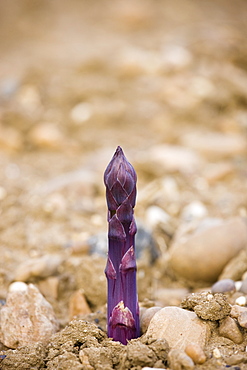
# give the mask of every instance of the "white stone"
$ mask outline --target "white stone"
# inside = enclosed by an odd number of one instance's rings
[[[181,216],[184,221],[191,221],[195,219],[200,219],[206,216],[207,216],[208,212],[207,209],[203,203],[198,201],[193,201],[183,208]]]
[[[19,281],[17,282],[12,283],[9,287],[9,292],[26,292],[28,288],[27,284],[24,284],[26,283],[20,281],[19,283]]]
[[[178,230],[175,236],[173,243],[170,248],[170,259],[169,264],[176,274],[191,281],[203,281],[209,283],[215,282],[228,262],[244,248],[247,244],[247,228],[243,218],[237,217],[232,219],[224,220],[220,223],[209,223],[207,227],[203,221],[195,230],[189,230],[183,234]]]
[[[159,145],[154,147],[147,152],[142,154],[142,160],[145,162],[146,166],[150,166],[156,170],[157,174],[163,174],[168,171],[171,172],[178,171],[184,173],[192,173],[198,170],[202,165],[202,160],[200,156],[194,151],[188,148],[180,146],[164,144],[165,145]]]
[[[170,307],[168,306],[158,311],[153,317],[150,322],[147,332],[147,337],[151,337],[155,339],[165,339],[168,343],[171,348],[181,349],[184,350],[187,345],[191,343],[195,343],[199,344],[203,349],[209,336],[210,331],[208,326],[203,320],[199,319],[197,315],[193,312],[177,307]]]
[[[11,286],[11,288],[7,296],[6,303],[0,311],[0,341],[6,346],[10,348],[16,348],[22,346],[32,345],[32,344],[40,341],[46,343],[48,342],[52,334],[53,334],[59,329],[59,324],[55,316],[52,306],[45,299],[34,284],[27,285],[23,283],[17,282]],[[24,290],[24,284],[26,286]]]
[[[92,107],[90,103],[84,102],[80,102],[82,103],[79,103],[73,107],[70,113],[70,116],[72,120],[75,124],[79,125],[87,121],[91,118],[93,112],[92,111]]]
[[[32,258],[25,261],[19,265],[15,273],[15,280],[19,281],[28,281],[29,279],[34,277],[39,278],[45,278],[50,276],[56,273],[58,268],[61,264],[63,259],[61,256],[57,255],[44,255],[44,256],[36,258]]]

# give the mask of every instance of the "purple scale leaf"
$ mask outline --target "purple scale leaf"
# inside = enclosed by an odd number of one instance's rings
[[[108,232],[109,239],[124,240],[126,239],[126,234],[124,228],[122,224],[119,220],[115,214],[109,221],[109,234]]]
[[[124,189],[126,190],[127,194],[131,194],[131,193],[135,186],[135,182],[136,182],[131,173],[127,171],[126,170],[125,181],[123,185]]]
[[[108,278],[113,280],[117,280],[116,279],[117,276],[116,271],[112,262],[109,256],[108,255],[107,264],[105,269],[105,273],[107,277]]]
[[[127,198],[120,206],[119,206],[116,212],[117,216],[121,223],[131,223],[131,222],[133,218],[133,209],[130,203]]]
[[[118,205],[112,194],[112,192],[108,189],[106,189],[106,197],[108,209],[111,211],[115,210],[116,211],[118,207]]]
[[[133,236],[135,235],[137,231],[137,227],[135,221],[135,219],[133,218],[129,228],[129,234]]]
[[[126,327],[131,329],[135,329],[135,321],[133,316],[131,312],[128,307],[125,307],[123,301],[120,301],[113,309],[112,314],[110,319],[110,323],[113,328],[117,326],[126,326]]]
[[[116,202],[118,205],[122,204],[122,203],[128,196],[128,195],[125,190],[122,186],[120,182],[117,179],[116,181],[113,185],[111,191],[112,195],[116,201]]]
[[[120,163],[117,175],[117,179],[120,183],[123,188],[124,186],[124,184],[126,180],[126,171],[125,167],[123,163]]]
[[[134,248],[135,247],[131,246],[124,255],[121,261],[120,267],[119,268],[120,272],[124,273],[125,275],[128,271],[132,270],[136,270],[136,261]]]

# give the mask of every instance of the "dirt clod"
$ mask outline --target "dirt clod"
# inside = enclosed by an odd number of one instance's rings
[[[208,292],[204,292],[202,293],[194,293],[185,298],[181,303],[181,307],[194,311],[201,319],[213,321],[222,319],[229,315],[231,310],[231,306],[227,301],[226,295],[220,293],[212,294]]]

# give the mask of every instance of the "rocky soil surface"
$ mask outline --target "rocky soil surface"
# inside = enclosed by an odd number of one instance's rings
[[[28,369],[137,370],[155,368],[175,370],[247,369],[247,70],[246,19],[247,5],[245,0],[223,0],[192,2],[188,0],[165,1],[157,0],[97,0],[90,2],[84,0],[0,1],[0,251],[0,370]],[[107,249],[107,228],[103,173],[118,144],[122,148],[138,174],[138,194],[135,212],[138,228],[136,243],[138,262],[138,282],[142,335],[125,346],[106,337],[106,280],[104,274]]]

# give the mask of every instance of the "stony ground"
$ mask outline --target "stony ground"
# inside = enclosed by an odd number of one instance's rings
[[[247,173],[246,169],[247,143],[247,93],[246,2],[225,0],[193,2],[188,0],[166,1],[142,0],[48,1],[0,1],[0,245],[1,353],[1,369],[141,369],[146,366],[175,369],[247,368],[246,300],[247,242],[246,218],[247,214]],[[166,337],[151,339],[145,336],[124,347],[109,340],[105,334],[106,283],[104,273],[107,244],[106,237],[107,223],[102,173],[119,144],[138,174],[138,197],[135,213],[138,225],[137,245],[139,298],[143,313],[152,307],[181,306],[209,327],[210,335],[197,349],[195,342],[190,349],[172,345]],[[229,279],[218,287],[205,297],[200,291],[211,291],[213,283],[222,279]],[[199,294],[196,298],[185,298],[191,292]],[[143,325],[143,332],[147,329],[150,318]],[[48,318],[44,328],[41,324],[43,317]],[[223,312],[223,316],[216,316],[218,310]]]

